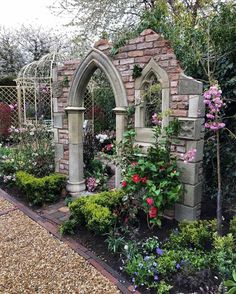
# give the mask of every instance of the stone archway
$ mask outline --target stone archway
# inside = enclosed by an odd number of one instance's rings
[[[125,128],[125,119],[126,109],[128,105],[126,95],[126,91],[123,82],[119,73],[113,64],[107,56],[97,49],[93,48],[79,65],[75,73],[69,93],[69,101],[66,110],[68,114],[69,142],[69,177],[67,189],[71,194],[76,195],[85,190],[85,185],[83,167],[83,118],[85,109],[83,106],[83,101],[85,90],[90,79],[97,68],[100,68],[106,75],[112,87],[115,98],[116,108],[114,109],[116,116],[116,139],[118,142],[122,140],[123,133]],[[118,186],[120,182],[120,174],[118,169],[116,169],[116,186]]]

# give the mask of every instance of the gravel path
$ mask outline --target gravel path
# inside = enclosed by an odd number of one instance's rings
[[[0,293],[3,294],[33,294],[37,293],[54,294],[74,294],[72,293],[87,294],[93,293],[100,294],[117,294],[121,292],[110,281],[100,274],[97,270],[65,244],[51,235],[43,228],[20,211],[16,210],[4,215],[0,216]],[[13,207],[8,201],[0,199],[0,211]]]

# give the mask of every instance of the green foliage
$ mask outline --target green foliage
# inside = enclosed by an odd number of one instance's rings
[[[213,261],[213,266],[216,268],[220,275],[223,279],[228,278],[230,277],[230,273],[232,272],[235,267],[236,261],[236,248],[235,241],[232,234],[228,234],[228,235],[222,237],[218,236],[215,234],[214,238],[213,247],[214,248],[213,253],[214,258]]]
[[[141,76],[142,74],[142,68],[137,64],[135,64],[133,68],[133,74],[132,75],[133,79],[135,79]]]
[[[135,198],[135,203],[139,201],[139,206],[149,214],[150,218],[149,222],[153,224],[160,225],[160,219],[164,210],[165,209],[173,205],[179,198],[182,193],[182,186],[180,180],[180,173],[177,168],[177,162],[175,157],[171,153],[170,147],[172,138],[178,134],[179,130],[179,122],[176,120],[172,120],[162,133],[162,126],[154,126],[153,131],[155,142],[148,150],[147,154],[141,154],[141,151],[134,147],[133,146],[135,136],[135,132],[132,128],[124,134],[124,142],[119,146],[122,160],[120,163],[122,169],[123,179],[122,185],[124,191],[129,198]],[[153,203],[152,205],[158,209],[158,216],[150,216],[150,205],[146,202],[151,199]]]
[[[65,186],[66,180],[65,176],[58,174],[54,174],[41,178],[37,178],[26,172],[20,171],[16,173],[16,184],[22,192],[27,201],[32,205],[41,205],[47,202],[51,203],[59,199],[62,190]]]
[[[54,147],[52,137],[52,132],[48,130],[47,126],[43,125],[36,125],[29,124],[20,129],[13,128],[12,126],[11,131],[10,140],[11,144],[8,148],[9,152],[1,157],[1,149],[6,148],[0,145],[0,182],[11,183],[15,178],[15,173],[20,170],[33,174],[34,176],[41,177],[51,174],[54,170],[55,158],[54,151]]]
[[[170,239],[170,243],[167,243],[166,246],[171,246],[171,248],[175,247],[176,249],[187,246],[185,247],[190,247],[194,246],[196,248],[203,249],[210,245],[213,241],[214,237],[214,233],[216,232],[216,220],[209,221],[205,220],[201,220],[197,221],[189,222],[185,221],[180,223],[179,226],[179,230],[172,232],[169,239]]]
[[[226,294],[235,294],[236,292],[236,270],[234,270],[232,274],[232,278],[234,279],[230,280],[226,280],[224,283],[224,284],[227,288],[228,290]]]
[[[123,192],[114,190],[112,191],[107,191],[92,195],[79,198],[69,204],[70,214],[69,222],[67,221],[62,227],[61,231],[64,233],[69,233],[74,230],[77,224],[81,225],[83,224],[90,230],[94,232],[101,233],[105,233],[109,232],[112,227],[115,223],[116,217],[113,212],[117,206],[119,206],[122,200]],[[69,228],[69,230],[66,229]]]
[[[157,293],[160,294],[165,294],[170,293],[170,290],[174,287],[170,285],[163,280],[161,280],[157,287]]]
[[[113,234],[108,234],[108,238],[104,241],[108,244],[108,250],[114,253],[119,253],[117,252],[122,251],[123,248],[125,243],[124,237],[118,236],[116,236],[116,235],[112,233]]]
[[[230,221],[230,227],[229,231],[233,234],[234,238],[236,238],[236,214]]]

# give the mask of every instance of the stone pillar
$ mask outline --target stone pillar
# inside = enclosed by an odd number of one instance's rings
[[[69,179],[67,185],[67,189],[70,194],[76,197],[79,197],[80,193],[85,190],[84,171],[83,172],[84,167],[83,156],[83,119],[85,108],[83,107],[67,107],[66,110],[68,114],[69,141]]]
[[[127,108],[125,107],[116,107],[116,108],[112,110],[115,112],[116,116],[116,142],[119,143],[121,142],[123,138],[123,134],[125,130],[126,124],[126,120]],[[116,167],[115,183],[115,187],[118,188],[120,187],[121,177],[121,172],[119,167]]]

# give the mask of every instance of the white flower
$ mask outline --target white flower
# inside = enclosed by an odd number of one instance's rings
[[[124,246],[125,251],[126,249],[126,252],[129,248],[127,244]]]

